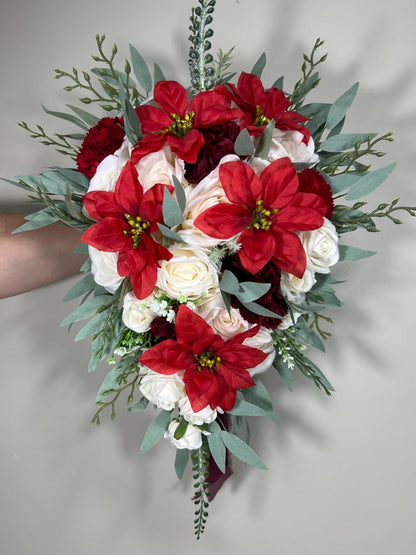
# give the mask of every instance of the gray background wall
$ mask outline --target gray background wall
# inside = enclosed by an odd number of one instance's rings
[[[178,482],[173,469],[174,451],[164,441],[140,460],[137,449],[152,415],[126,415],[121,402],[115,423],[105,418],[100,428],[90,427],[95,395],[107,368],[87,374],[89,343],[73,344],[73,335],[58,325],[72,308],[60,302],[74,279],[0,302],[1,371],[0,430],[0,552],[5,555],[239,554],[265,552],[292,555],[412,555],[415,551],[415,465],[416,461],[414,340],[415,276],[414,237],[416,222],[406,218],[406,225],[398,228],[382,221],[383,234],[352,234],[348,242],[380,253],[375,258],[336,267],[336,277],[349,280],[337,290],[346,307],[332,311],[335,336],[328,342],[326,355],[312,355],[333,383],[337,392],[328,399],[303,378],[295,379],[295,392],[287,392],[272,371],[265,378],[283,426],[278,428],[268,421],[255,421],[252,428],[253,445],[269,468],[266,473],[235,462],[235,474],[212,505],[205,536],[197,543],[193,537],[190,475]],[[315,99],[331,102],[357,80],[362,84],[349,118],[346,131],[394,131],[396,139],[382,163],[400,162],[391,179],[370,199],[371,205],[400,196],[406,204],[415,204],[415,169],[416,80],[413,42],[415,9],[412,0],[379,1],[218,0],[213,45],[227,49],[236,43],[235,68],[249,70],[262,50],[269,55],[264,81],[268,84],[283,73],[289,89],[298,77],[302,51],[308,52],[317,36],[324,38],[330,56],[321,71],[323,80]],[[3,0],[0,10],[0,50],[2,121],[0,164],[2,177],[38,172],[67,160],[32,140],[16,124],[20,119],[56,130],[56,122],[42,113],[40,103],[58,111],[76,99],[59,89],[66,84],[53,79],[53,68],[91,68],[95,33],[106,33],[109,45],[116,41],[124,57],[131,41],[149,61],[158,61],[168,77],[187,83],[187,24],[193,1],[118,1]],[[0,188],[1,210],[19,210],[25,196],[5,183]]]

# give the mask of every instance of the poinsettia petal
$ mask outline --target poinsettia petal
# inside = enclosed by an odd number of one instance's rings
[[[194,342],[199,344],[201,338],[205,338],[205,348],[210,345],[214,339],[215,334],[213,330],[202,317],[198,315],[185,305],[181,305],[178,311],[175,324],[175,330],[178,343],[189,346],[193,350],[194,354],[200,354],[204,348],[196,353],[193,349]]]
[[[270,119],[276,119],[280,114],[288,109],[290,105],[290,101],[286,97],[283,92],[283,91],[276,88],[270,88],[265,94],[266,98],[263,106],[262,107],[266,116]],[[304,119],[307,120],[307,118]]]
[[[289,158],[285,157],[277,160],[273,162],[264,169],[260,177],[264,188],[264,206],[270,209],[280,209],[288,204],[296,193],[299,183],[296,170]]]
[[[186,112],[188,105],[188,96],[185,88],[176,81],[160,81],[155,85],[154,92],[154,99],[169,115],[174,114],[178,114],[182,117],[186,116]]]
[[[255,113],[257,105],[263,107],[266,100],[266,96],[262,82],[256,75],[242,72],[239,78],[237,86],[240,99],[244,102],[244,109],[251,108]]]
[[[86,193],[83,197],[83,203],[90,217],[98,221],[106,217],[118,217],[120,210],[120,208],[116,202],[114,193],[105,191],[93,191]]]
[[[192,164],[196,162],[199,151],[205,141],[203,135],[196,129],[192,129],[185,135],[180,137],[172,134],[168,134],[167,141],[173,152],[182,160],[188,163]]]
[[[193,127],[203,128],[214,125],[216,125],[235,119],[239,119],[242,115],[241,109],[230,109],[230,100],[215,90],[198,93],[192,100],[189,107],[189,112],[194,112],[195,115],[192,121]]]
[[[221,384],[215,375],[208,372],[198,372],[195,365],[186,370],[183,378],[185,386],[185,391],[194,412],[197,412],[204,409],[209,405],[214,409],[218,406],[218,402],[222,397],[222,389]]]
[[[303,276],[306,268],[306,254],[299,238],[295,233],[280,230],[276,235],[276,243],[278,247],[274,254],[273,261],[279,268],[300,278]]]
[[[156,265],[148,263],[139,271],[135,271],[134,273],[129,273],[130,280],[132,284],[135,295],[138,299],[144,299],[150,295],[151,295],[154,290],[156,285],[157,277],[158,270]]]
[[[139,207],[142,200],[143,190],[141,185],[138,180],[138,174],[137,170],[130,160],[128,161],[121,172],[116,184],[115,195],[117,202],[124,211],[134,217],[139,214]]]
[[[152,370],[161,374],[168,375],[173,374],[188,367],[193,358],[189,351],[175,341],[170,339],[168,339],[152,347],[143,353],[139,359],[139,363],[144,365]]]
[[[137,143],[131,155],[131,161],[134,165],[142,158],[148,154],[154,152],[160,151],[163,147],[166,141],[167,137],[167,133],[159,133],[153,134],[145,135],[142,140]]]
[[[273,220],[281,228],[289,230],[303,231],[317,229],[323,225],[323,217],[326,211],[326,204],[319,196],[311,193],[296,193],[290,204],[279,211]]]
[[[241,389],[251,387],[256,384],[255,383],[246,369],[241,367],[238,362],[232,363],[224,359],[221,363],[219,371],[220,371],[224,378],[225,383],[230,387],[234,389]]]
[[[257,176],[252,168],[243,162],[239,161],[227,162],[221,165],[219,171],[219,178],[227,197],[232,203],[239,204],[251,209],[255,206],[257,200],[263,199],[264,191],[264,186],[262,182]]]
[[[251,221],[250,213],[243,206],[239,206],[235,204],[219,203],[203,211],[194,221],[193,225],[211,237],[222,239],[228,239],[240,233]]]
[[[244,231],[241,235],[239,240],[242,246],[238,252],[243,267],[252,274],[254,274],[261,270],[271,259],[276,249],[274,235],[268,231],[258,230],[251,228]]]
[[[171,124],[172,120],[162,109],[152,106],[144,105],[146,106],[140,106],[136,108],[136,112],[139,118],[141,124],[142,130],[144,134],[160,131],[168,128]]]
[[[122,232],[129,226],[119,219],[115,218],[104,218],[85,231],[81,238],[81,241],[99,250],[106,252],[117,252],[123,249],[126,244],[126,237]]]

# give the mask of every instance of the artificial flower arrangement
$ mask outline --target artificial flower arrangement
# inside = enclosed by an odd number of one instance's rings
[[[92,338],[91,372],[105,359],[112,365],[96,396],[98,409],[91,422],[99,424],[101,413],[108,408],[114,420],[116,400],[125,392],[129,412],[143,411],[149,403],[158,410],[141,443],[141,455],[165,437],[176,447],[175,471],[180,479],[190,458],[195,482],[195,532],[198,539],[206,525],[208,503],[231,472],[230,455],[261,469],[266,466],[248,444],[248,417],[263,416],[279,423],[270,397],[259,376],[272,367],[291,391],[293,371],[299,371],[329,395],[334,389],[319,368],[304,354],[307,346],[324,350],[323,341],[331,334],[322,328],[322,322],[333,323],[324,309],[342,304],[336,296],[330,269],[340,261],[361,259],[375,253],[343,244],[343,234],[359,229],[378,231],[375,220],[384,217],[401,224],[394,214],[401,209],[415,216],[415,208],[398,206],[398,199],[379,205],[369,212],[361,199],[384,181],[394,168],[394,163],[373,171],[364,157],[379,156],[378,143],[392,140],[391,134],[342,133],[345,117],[357,91],[357,83],[333,103],[305,103],[308,94],[320,81],[316,67],[327,58],[317,54],[323,43],[317,39],[310,56],[304,55],[301,76],[291,92],[285,91],[282,77],[269,86],[260,80],[266,57],[263,53],[250,72],[242,72],[236,80],[230,70],[231,52],[211,56],[212,18],[216,0],[199,0],[191,16],[189,61],[191,88],[166,79],[156,63],[153,78],[145,61],[132,45],[123,71],[115,69],[116,45],[109,56],[104,52],[104,36],[97,36],[98,55],[93,57],[98,66],[88,72],[56,70],[56,77],[70,80],[65,91],[81,90],[83,105],[98,105],[107,115],[103,117],[69,104],[70,112],[44,111],[79,126],[80,133],[48,135],[40,125],[33,130],[25,123],[19,124],[33,136],[73,160],[71,168],[54,168],[40,175],[18,176],[13,183],[30,191],[30,197],[46,205],[17,230],[30,230],[59,221],[79,230],[88,260],[81,270],[84,275],[63,300],[81,299],[79,306],[63,322],[66,326],[91,317],[74,339]]]

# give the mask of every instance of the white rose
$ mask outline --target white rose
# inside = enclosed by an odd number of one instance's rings
[[[203,250],[192,249],[183,247],[173,247],[171,250],[173,257],[169,260],[163,260],[158,272],[157,287],[170,298],[175,299],[184,296],[190,300],[196,300],[204,293],[206,293],[206,299],[216,294],[218,286],[218,272]]]
[[[130,157],[131,146],[126,137],[120,148],[114,153],[104,158],[98,166],[95,173],[90,182],[88,191],[94,191],[99,190],[113,192],[115,189],[116,182],[125,164]]]
[[[300,163],[309,166],[309,167],[314,165],[318,162],[319,158],[315,151],[315,145],[311,136],[307,144],[303,142],[304,136],[301,132],[294,130],[286,130],[286,131],[275,129],[273,133],[273,137],[268,157],[268,160],[271,162],[284,157],[289,157],[293,164]]]
[[[303,302],[306,292],[310,291],[310,290],[316,282],[314,275],[314,270],[308,264],[302,277],[299,278],[289,273],[282,271],[281,274],[281,280],[280,284],[282,293],[288,300],[297,304]]]
[[[338,241],[338,237],[335,226],[326,218],[324,218],[324,223],[322,227],[316,230],[300,233],[300,237],[306,253],[308,261],[314,271],[320,273],[330,273],[330,267],[337,263],[339,259]]]
[[[212,328],[213,328],[214,332],[221,336],[225,340],[227,340],[239,333],[246,331],[252,326],[242,317],[239,310],[235,308],[230,308],[230,315],[225,307],[212,307],[205,311],[201,315]]]
[[[184,397],[179,403],[179,413],[183,416],[185,420],[195,425],[201,425],[205,423],[211,423],[216,419],[217,415],[217,409],[213,409],[208,405],[203,409],[195,413],[192,408],[188,397]]]
[[[165,410],[172,410],[185,395],[184,384],[182,378],[182,372],[169,375],[164,375],[150,370],[142,379],[139,388],[142,394],[152,403]]]
[[[181,183],[184,172],[184,162],[172,153],[169,146],[165,145],[164,148],[157,152],[150,153],[140,159],[136,166],[139,181],[143,187],[145,192],[157,183],[168,184],[174,185],[172,177],[174,174]]]
[[[164,437],[165,439],[169,439],[173,446],[174,446],[178,449],[187,449],[191,450],[198,449],[202,446],[202,441],[201,430],[189,423],[184,434],[179,440],[174,439],[174,435],[176,430],[179,425],[179,421],[173,420],[169,425],[168,430],[165,432]]]
[[[295,325],[297,321],[301,315],[301,313],[294,310],[292,310],[292,315],[288,312],[282,319],[280,325],[279,323],[278,329],[283,330],[287,329]],[[293,320],[292,318],[293,315]]]
[[[97,284],[106,288],[109,292],[113,293],[118,289],[124,278],[119,275],[117,271],[117,265],[118,253],[100,251],[90,246],[88,246],[89,255],[91,260],[91,271]]]
[[[275,355],[275,350],[271,334],[265,327],[261,327],[257,334],[251,337],[246,338],[243,342],[243,344],[253,347],[262,351],[268,355],[263,362],[252,368],[247,370],[251,376],[261,373],[269,369],[274,361]]]
[[[150,310],[149,306],[153,299],[152,296],[142,300],[137,299],[133,292],[130,292],[125,295],[123,302],[123,308],[122,319],[124,324],[130,329],[136,332],[141,333],[148,331],[150,329],[152,320],[157,316]]]

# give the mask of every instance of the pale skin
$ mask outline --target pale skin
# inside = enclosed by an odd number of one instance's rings
[[[58,281],[76,274],[80,269],[87,257],[78,253],[74,253],[74,249],[81,244],[81,233],[76,230],[58,223],[31,231],[12,234],[14,230],[24,223],[24,214],[0,214],[0,299],[20,294]]]

